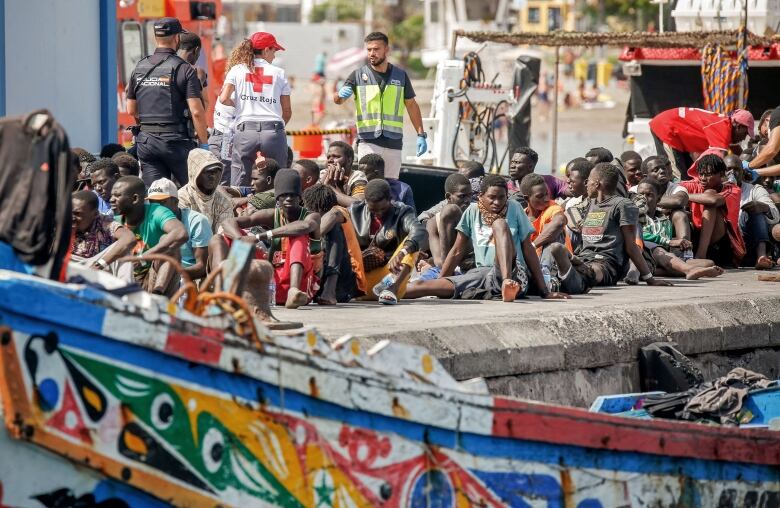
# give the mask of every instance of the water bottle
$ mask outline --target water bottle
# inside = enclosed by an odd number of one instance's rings
[[[693,254],[692,249],[688,249],[683,252],[683,261],[687,262],[688,261],[692,259],[693,259],[694,255]]]
[[[547,289],[547,291],[552,291],[552,279],[549,267],[546,265],[542,265],[542,272],[545,285]]]
[[[232,156],[232,148],[234,133],[233,129],[228,129],[223,133],[223,137],[220,152],[220,158],[223,160],[230,160]]]
[[[269,306],[273,308],[274,307],[276,306],[276,285],[274,279],[271,279],[271,280],[268,285],[269,301]]]

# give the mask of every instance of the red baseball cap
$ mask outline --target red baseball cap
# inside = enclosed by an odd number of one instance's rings
[[[755,132],[754,127],[755,123],[754,118],[750,112],[746,110],[742,109],[736,109],[730,116],[733,122],[744,126],[748,129],[748,134],[751,138],[755,137]]]
[[[261,50],[263,49],[270,48],[278,50],[286,50],[277,41],[274,35],[270,33],[264,32],[256,32],[250,37],[250,41],[252,45],[253,49]]]

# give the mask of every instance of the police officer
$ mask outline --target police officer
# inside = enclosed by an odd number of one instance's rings
[[[155,40],[157,47],[153,55],[146,57],[139,62],[132,74],[127,91],[127,111],[135,117],[141,128],[136,137],[137,152],[144,182],[148,186],[157,179],[174,177],[181,186],[187,183],[187,157],[190,150],[198,146],[197,140],[203,148],[208,149],[206,116],[201,98],[202,88],[196,72],[191,65],[175,54],[180,42],[180,34],[184,32],[178,18],[162,18],[154,23]]]
[[[269,32],[257,32],[234,49],[230,57],[230,66],[219,99],[222,104],[236,107],[231,170],[231,186],[249,186],[252,167],[260,150],[266,158],[272,158],[283,168],[288,167],[288,147],[284,128],[292,114],[290,102],[291,89],[283,69],[272,64],[277,51],[284,49]]]
[[[418,157],[427,151],[427,136],[423,126],[421,112],[410,80],[405,71],[389,63],[387,57],[390,48],[388,38],[383,32],[372,32],[364,38],[369,64],[354,71],[345,81],[340,90],[335,93],[333,99],[336,104],[341,104],[355,93],[356,119],[358,134],[358,147],[356,161],[370,153],[380,154],[385,162],[385,179],[398,179],[400,174],[403,133],[403,118],[405,109],[417,133],[416,153]]]

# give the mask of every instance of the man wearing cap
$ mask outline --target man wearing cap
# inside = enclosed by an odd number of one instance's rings
[[[754,137],[754,118],[748,110],[738,109],[729,115],[725,115],[697,108],[678,107],[664,111],[655,116],[649,123],[659,154],[666,154],[673,163],[673,171],[676,178],[688,179],[687,169],[692,166],[694,158],[691,154],[699,155],[709,149],[717,149],[726,152],[742,153],[739,145],[747,136]]]
[[[154,23],[155,40],[157,47],[154,54],[142,59],[133,71],[127,90],[127,111],[134,116],[141,128],[135,139],[144,182],[148,187],[154,181],[163,177],[176,179],[181,186],[187,183],[187,153],[197,145],[195,139],[206,149],[208,140],[206,116],[202,99],[202,86],[194,68],[176,54],[183,31],[181,24],[176,18],[162,18]]]
[[[150,203],[156,203],[170,210],[184,226],[188,234],[188,239],[180,246],[181,265],[193,281],[205,277],[208,264],[208,246],[212,236],[211,225],[205,215],[191,209],[179,207],[178,192],[175,184],[169,179],[164,178],[154,181],[148,191],[147,198]]]
[[[276,303],[293,309],[308,304],[319,288],[317,275],[322,265],[320,233],[320,214],[307,211],[302,204],[301,180],[298,173],[291,169],[279,169],[275,179],[276,209],[259,210],[248,216],[241,216],[226,221],[223,225],[225,236],[230,239],[227,243],[245,236],[244,230],[256,227],[260,230],[254,234],[257,241],[269,244],[268,258],[273,265],[276,290]],[[215,265],[225,254],[215,256],[212,249],[212,261]]]
[[[343,86],[334,95],[333,99],[336,104],[341,104],[355,93],[356,120],[358,132],[358,146],[357,161],[370,153],[381,155],[385,162],[385,178],[389,180],[398,179],[400,175],[404,111],[408,110],[409,117],[417,133],[416,155],[420,156],[427,151],[427,135],[423,127],[421,112],[415,98],[415,93],[410,80],[405,71],[387,62],[389,50],[389,41],[386,35],[380,32],[372,32],[364,38],[369,64],[354,71],[345,81]]]
[[[272,65],[276,52],[284,49],[269,32],[256,32],[232,51],[230,59],[231,65],[218,100],[224,105],[235,107],[235,133],[233,140],[231,171],[231,186],[250,186],[251,168],[259,153],[278,162],[281,167],[287,167],[288,149],[285,127],[292,114],[290,99],[291,89],[283,69]]]

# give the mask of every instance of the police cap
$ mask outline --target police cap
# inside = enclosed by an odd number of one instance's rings
[[[175,35],[186,31],[184,31],[180,22],[177,18],[169,17],[165,17],[154,22],[154,32],[156,37],[165,37]]]

